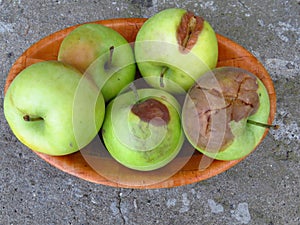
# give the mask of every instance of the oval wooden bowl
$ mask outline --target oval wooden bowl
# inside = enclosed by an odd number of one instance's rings
[[[88,181],[96,183],[115,187],[136,188],[146,189],[149,188],[165,188],[185,185],[207,179],[223,172],[240,162],[242,159],[230,161],[224,161],[214,160],[210,163],[209,167],[203,170],[199,169],[199,163],[204,156],[197,151],[193,151],[192,155],[181,169],[172,175],[172,176],[158,182],[147,184],[142,182],[138,185],[124,182],[118,182],[118,180],[111,180],[97,172],[86,161],[80,151],[66,156],[51,156],[35,152],[38,156],[52,165],[61,170],[68,173]],[[269,124],[273,121],[276,109],[276,96],[272,80],[268,73],[261,63],[248,51],[236,43],[222,36],[217,34],[219,49],[218,67],[225,66],[231,66],[243,68],[253,73],[263,82],[267,89],[270,97],[271,106],[269,118]],[[28,49],[16,60],[9,73],[6,81],[4,93],[5,93],[10,84],[20,71],[32,64],[40,61],[51,60],[57,60],[58,50],[63,39],[67,34],[79,25],[75,25],[47,36],[34,44]],[[130,42],[134,42],[138,31],[146,19],[140,18],[128,18],[124,19],[116,19],[97,21],[93,23],[98,23],[112,28],[117,31],[122,35]],[[137,176],[141,178],[146,174],[140,172],[132,171],[118,164],[108,157],[104,163],[114,163],[113,165],[118,168],[115,170],[122,175],[122,171],[126,171],[126,176],[131,177]],[[261,142],[267,134],[267,129]],[[181,160],[180,157],[173,161]],[[117,176],[121,175],[113,174]]]

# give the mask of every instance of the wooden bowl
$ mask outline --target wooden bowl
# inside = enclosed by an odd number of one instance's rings
[[[151,188],[165,188],[179,186],[201,181],[207,179],[223,172],[240,162],[242,159],[230,161],[208,160],[207,168],[202,169],[198,167],[205,159],[203,155],[193,149],[190,155],[181,154],[175,159],[173,164],[184,162],[179,170],[173,170],[172,174],[167,175],[153,182],[148,182],[154,177],[163,174],[165,170],[161,171],[159,170],[152,172],[139,172],[128,169],[115,162],[112,158],[106,155],[100,159],[97,155],[90,155],[89,159],[85,158],[89,155],[80,151],[66,156],[51,156],[35,152],[38,156],[52,165],[61,170],[68,173],[88,181],[96,183],[115,187],[136,188],[144,189]],[[222,36],[217,34],[219,49],[218,67],[225,66],[231,66],[243,68],[257,76],[265,85],[269,94],[271,106],[269,118],[269,124],[273,121],[276,109],[276,96],[272,80],[268,73],[261,63],[248,51],[236,43]],[[47,36],[34,44],[21,55],[16,61],[12,67],[8,75],[5,86],[4,93],[18,73],[31,64],[41,61],[57,59],[58,50],[62,41],[67,34],[79,25],[75,25]],[[146,20],[142,18],[128,18],[124,19],[116,19],[97,21],[94,22],[110,27],[117,31],[122,35],[130,42],[134,42],[137,32]],[[114,168],[106,174],[99,173],[98,168],[91,166],[90,159],[95,161],[100,160],[98,165],[108,165]],[[267,129],[261,141],[262,141],[267,134]],[[172,162],[170,167],[172,170]]]

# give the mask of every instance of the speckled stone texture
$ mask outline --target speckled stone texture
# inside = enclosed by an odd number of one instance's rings
[[[139,224],[253,224],[279,225],[286,224],[295,225],[300,224],[300,167],[299,112],[300,82],[299,78],[300,52],[300,32],[299,21],[300,3],[296,0],[251,0],[203,1],[189,0],[183,1],[131,0],[103,1],[73,0],[0,0],[0,93],[0,127],[1,131],[0,140],[0,224],[32,224],[42,225],[61,224],[124,224],[128,225]],[[40,39],[56,31],[75,24],[97,20],[121,17],[148,17],[161,10],[170,7],[179,7],[188,9],[207,19],[217,32],[231,39],[245,47],[259,59],[269,72],[273,80],[277,94],[277,111],[275,122],[281,128],[276,131],[271,131],[260,146],[252,154],[239,164],[225,172],[205,181],[181,187],[157,190],[142,190],[113,188],[87,182],[60,171],[43,161],[29,149],[21,144],[13,135],[6,122],[3,113],[4,83],[9,70],[16,59],[31,45]]]

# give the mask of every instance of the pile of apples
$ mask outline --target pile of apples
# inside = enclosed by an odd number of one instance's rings
[[[61,43],[57,60],[36,63],[22,70],[8,88],[4,102],[4,112],[11,129],[19,140],[33,150],[50,155],[64,155],[76,152],[88,145],[98,134],[102,136],[105,146],[113,158],[129,168],[144,171],[153,170],[164,166],[176,157],[186,139],[198,150],[210,157],[223,160],[231,160],[243,157],[251,152],[264,134],[265,127],[256,126],[258,122],[267,123],[270,105],[267,91],[261,81],[248,72],[237,68],[215,68],[218,60],[218,42],[214,31],[207,21],[183,9],[165,9],[147,20],[138,32],[133,48],[119,33],[108,27],[92,23],[81,25],[68,34]],[[184,96],[184,101],[179,101],[180,97]]]

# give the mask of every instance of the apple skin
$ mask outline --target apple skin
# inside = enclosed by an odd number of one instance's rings
[[[100,91],[93,83],[89,81],[77,70],[69,65],[56,61],[44,61],[32,65],[26,68],[17,75],[10,85],[6,93],[4,101],[4,113],[7,121],[11,129],[17,138],[24,144],[35,151],[51,155],[66,155],[77,151],[81,148],[89,143],[97,134],[103,122],[105,111],[105,104],[104,99]],[[25,115],[29,116],[33,121],[26,121],[24,118]]]
[[[183,130],[181,129],[180,112],[180,105],[174,97],[164,91],[148,88],[137,90],[138,98],[141,102],[151,99],[151,100],[155,99],[167,107],[170,116],[170,120],[162,126],[156,126],[149,122],[145,122],[138,116],[132,112],[133,105],[137,102],[136,95],[133,91],[126,92],[118,96],[108,105],[104,122],[102,129],[103,140],[107,149],[113,158],[123,165],[129,168],[141,171],[148,171],[157,169],[163,167],[176,157],[180,150],[184,140]]]
[[[188,124],[186,119],[193,117],[195,126],[201,122],[194,116],[196,111],[192,112],[195,108],[196,103],[192,103],[191,98],[187,95],[183,106],[182,117],[182,123],[183,129],[188,140],[193,146],[196,149],[208,157],[220,160],[226,160],[226,161],[239,159],[245,157],[254,150],[261,140],[265,132],[266,128],[248,123],[247,124],[247,120],[250,120],[258,122],[267,124],[269,116],[270,110],[270,105],[269,96],[267,91],[263,83],[256,77],[254,75],[243,69],[232,67],[225,67],[221,68],[218,68],[212,71],[217,77],[219,72],[219,74],[234,73],[245,73],[255,77],[258,85],[257,93],[259,97],[259,106],[256,112],[252,115],[237,122],[232,120],[229,125],[232,133],[234,137],[233,142],[228,145],[225,149],[217,150],[208,150],[198,145],[196,140],[191,131],[187,124]],[[212,83],[216,88],[217,86],[214,79],[212,79]],[[219,129],[223,130],[225,126],[225,121],[224,121],[224,126]],[[215,103],[211,102],[211,106]]]
[[[136,68],[133,50],[127,41],[123,36],[113,29],[100,24],[89,23],[81,25],[73,30],[65,37],[60,46],[58,56],[58,60],[68,63],[84,73],[89,69],[88,75],[92,78],[101,90],[105,100],[108,101],[117,95],[121,89],[122,89],[135,79]],[[109,67],[105,66],[110,59],[110,49],[113,45],[114,49],[111,62]],[[92,65],[93,63],[93,68],[88,68]]]
[[[194,46],[189,51],[184,53],[180,51],[177,36],[177,30],[183,17],[187,12],[186,10],[177,8],[170,8],[162,11],[156,14],[145,22],[137,34],[135,45],[135,54],[138,67],[142,75],[151,86],[165,90],[172,93],[180,93],[183,88],[186,92],[202,74],[216,67],[218,56],[218,45],[216,36],[214,31],[208,22],[204,20],[202,29]],[[160,76],[166,68],[168,69],[164,72],[164,76],[166,79],[162,88]],[[180,85],[182,89],[178,90],[173,84],[168,81],[172,81]]]

